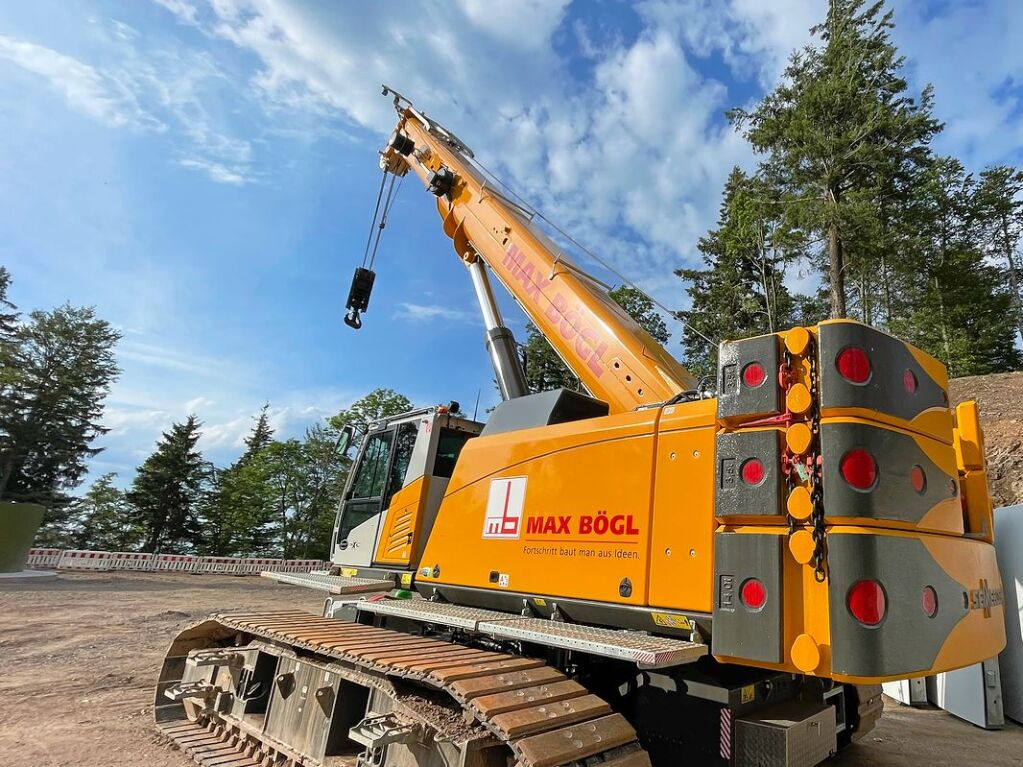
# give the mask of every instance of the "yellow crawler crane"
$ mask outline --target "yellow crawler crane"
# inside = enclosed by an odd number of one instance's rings
[[[288,765],[608,765],[815,765],[869,729],[880,713],[880,681],[944,672],[995,656],[1005,643],[1001,586],[995,560],[982,436],[974,403],[949,409],[945,368],[921,351],[863,324],[839,320],[720,345],[716,400],[695,391],[693,378],[532,224],[533,213],[496,189],[455,136],[394,93],[399,123],[380,156],[385,173],[417,176],[435,196],[445,230],[469,270],[487,327],[487,345],[504,398],[484,426],[437,406],[369,425],[339,509],[329,573],[271,576],[327,593],[323,614],[276,612],[214,616],[185,630],[172,643],[157,687],[156,720],[199,764],[221,767]],[[562,390],[529,396],[487,275],[494,274],[582,381],[591,396]],[[357,269],[346,321],[358,328],[368,303],[373,273]]]

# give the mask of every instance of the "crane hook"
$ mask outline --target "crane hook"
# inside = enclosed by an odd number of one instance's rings
[[[363,324],[359,312],[354,309],[344,316],[344,320],[345,324],[357,330],[361,328]]]
[[[350,310],[344,317],[345,324],[357,330],[362,327],[361,312],[367,311],[376,273],[369,269],[357,267],[354,274],[347,302],[345,308]]]

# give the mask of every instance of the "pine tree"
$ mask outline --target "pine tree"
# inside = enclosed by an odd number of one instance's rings
[[[830,288],[832,317],[847,317],[846,272],[848,258],[874,259],[875,254],[861,242],[868,229],[876,228],[880,201],[898,179],[926,160],[930,138],[942,127],[931,115],[933,96],[930,88],[925,88],[918,101],[911,97],[901,72],[903,62],[890,38],[892,12],[884,10],[884,1],[866,5],[865,0],[830,0],[826,20],[812,30],[821,43],[793,54],[781,85],[751,111],[736,109],[728,114],[757,150],[768,154],[765,166],[780,185],[792,225],[827,244],[818,261]],[[877,272],[862,263],[857,271],[863,276]]]
[[[911,244],[922,260],[914,271],[906,274],[904,286],[912,311],[893,322],[893,331],[942,360],[953,377],[1005,371],[1018,367],[1023,360],[1014,345],[1015,323],[1010,296],[998,269],[986,261],[979,230],[982,208],[975,180],[954,157],[933,159],[918,180],[918,193],[911,210],[915,237]]]
[[[21,378],[21,372],[15,363],[18,346],[16,336],[17,323],[19,317],[15,305],[8,300],[8,292],[11,282],[10,274],[5,267],[0,266],[0,402],[7,411],[13,410],[23,397],[18,384]],[[11,436],[6,432],[3,420],[0,416],[0,451]]]
[[[68,497],[64,492],[77,486],[86,473],[86,461],[102,450],[93,446],[94,440],[109,430],[100,425],[104,400],[117,373],[113,349],[120,336],[107,322],[97,318],[93,310],[65,305],[52,311],[32,311],[26,321],[18,323],[8,314],[0,331],[0,351],[4,371],[0,381],[0,499],[42,502],[50,507],[43,525],[58,526],[66,522]]]
[[[0,338],[9,338],[13,332],[16,324],[17,319],[16,306],[8,300],[8,293],[11,282],[11,277],[9,272],[4,266],[0,265]]]
[[[521,344],[520,351],[527,387],[530,393],[536,393],[561,388],[577,391],[582,391],[581,382],[568,368],[546,338],[532,322],[526,322],[526,340]]]
[[[699,241],[698,248],[703,255],[705,269],[678,269],[675,274],[690,283],[686,290],[691,302],[691,308],[678,315],[692,330],[683,334],[686,364],[696,376],[713,376],[716,368],[717,346],[706,339],[718,341],[746,337],[776,331],[791,320],[794,309],[793,301],[782,281],[786,249],[798,251],[798,241],[791,241],[778,216],[779,207],[772,198],[769,186],[735,168],[727,179],[717,227]]]
[[[270,406],[267,402],[261,409],[259,414],[256,418],[256,423],[250,433],[243,441],[247,449],[240,460],[246,461],[272,443],[274,431],[269,424]]]
[[[199,520],[199,508],[210,472],[209,467],[196,447],[199,438],[201,425],[195,415],[189,415],[185,423],[174,423],[168,432],[164,432],[153,454],[148,457],[138,469],[127,498],[134,509],[134,521],[144,532],[144,550],[149,552],[190,550],[200,543],[202,532]]]
[[[981,173],[977,196],[980,229],[990,253],[999,263],[1004,262],[1006,279],[1015,316],[1016,328],[1023,338],[1023,272],[1020,267],[1019,247],[1023,234],[1023,171],[1003,166],[986,169]]]
[[[268,484],[265,468],[259,457],[273,442],[273,430],[269,424],[269,404],[261,410],[251,431],[244,440],[246,449],[236,462],[226,469],[212,472],[209,491],[204,500],[201,513],[203,532],[202,551],[209,555],[228,556],[233,555],[256,556],[270,554],[274,551],[272,494]]]

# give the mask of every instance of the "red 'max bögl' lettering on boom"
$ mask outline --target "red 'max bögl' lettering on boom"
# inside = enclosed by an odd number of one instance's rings
[[[591,327],[582,325],[581,313],[578,308],[570,308],[567,299],[556,290],[543,314],[557,329],[559,334],[565,341],[574,342],[574,349],[577,356],[596,377],[600,377],[604,371],[602,359],[607,350],[607,343],[598,339],[597,332]],[[525,296],[540,309],[540,298],[542,294],[539,270],[516,245],[512,244],[505,253],[503,263],[515,280],[521,284]]]

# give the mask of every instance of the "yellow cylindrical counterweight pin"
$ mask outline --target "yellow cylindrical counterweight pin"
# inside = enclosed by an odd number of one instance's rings
[[[809,345],[810,335],[806,328],[800,327],[795,327],[785,333],[784,338],[785,345],[790,354],[798,356],[803,354]]]
[[[807,530],[798,530],[789,537],[788,543],[790,552],[798,563],[805,565],[811,562],[815,548],[815,544],[812,533]]]
[[[792,645],[791,650],[791,654],[793,662],[799,669],[805,673],[810,673],[816,670],[820,664],[821,658],[820,649],[816,641],[809,635],[804,633],[797,636]]]
[[[786,503],[788,514],[798,520],[806,520],[811,516],[813,509],[813,503],[809,492],[807,488],[799,486],[793,489],[788,498]]]
[[[797,383],[790,388],[786,396],[786,403],[789,411],[796,414],[802,414],[806,412],[810,409],[812,402],[812,397],[807,387],[801,383]]]
[[[786,442],[789,449],[793,454],[798,455],[804,454],[809,450],[812,439],[812,433],[810,427],[805,423],[795,423],[789,427],[786,433]]]

